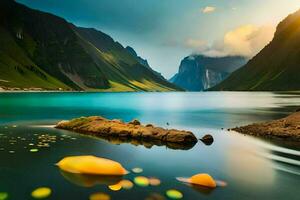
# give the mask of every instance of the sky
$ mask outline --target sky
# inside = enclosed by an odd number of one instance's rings
[[[300,0],[16,0],[30,7],[58,15],[79,26],[96,28],[108,34],[124,46],[132,46],[140,56],[147,59],[152,68],[160,72],[167,78],[172,77],[178,70],[180,62],[183,58],[192,54],[203,54],[209,56],[218,56],[239,55],[251,58],[263,48],[272,39],[277,24],[288,15],[300,9]]]

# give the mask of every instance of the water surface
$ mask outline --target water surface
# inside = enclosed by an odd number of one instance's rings
[[[54,191],[50,199],[88,199],[90,194],[97,192],[103,192],[109,194],[112,199],[146,199],[149,195],[156,193],[165,197],[165,191],[169,189],[176,189],[182,192],[185,199],[299,199],[300,171],[300,144],[280,141],[267,141],[226,131],[227,128],[283,117],[300,106],[300,96],[296,93],[248,93],[210,92],[208,93],[0,93],[0,192],[8,192],[11,199],[30,199],[30,194],[33,189],[42,186],[48,186]],[[52,125],[59,120],[92,115],[100,115],[112,119],[120,119],[127,121],[137,118],[144,123],[150,123],[167,128],[169,127],[193,131],[199,138],[208,132],[214,136],[215,141],[211,146],[207,146],[200,142],[188,150],[175,150],[160,146],[145,147],[141,145],[137,146],[130,144],[113,144],[107,141],[80,135],[68,131],[58,130],[44,125]],[[55,165],[61,158],[72,155],[93,155],[109,158],[122,163],[125,168],[129,170],[135,167],[141,167],[144,171],[140,174],[131,173],[123,178],[130,180],[137,176],[155,177],[161,180],[161,186],[140,187],[136,185],[130,190],[111,191],[106,184],[94,185],[92,180],[88,185],[60,172]],[[200,188],[193,188],[177,181],[175,177],[187,177],[197,173],[208,173],[217,179],[228,182],[227,187],[219,187],[211,191]],[[36,146],[39,142],[48,143],[49,147]],[[29,151],[36,148],[40,151],[34,153]]]

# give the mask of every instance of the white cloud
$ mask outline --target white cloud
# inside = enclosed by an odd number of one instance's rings
[[[215,11],[216,11],[216,7],[210,6],[208,6],[202,9],[202,13],[206,13],[204,14],[208,13],[211,13]]]
[[[234,56],[236,55],[248,57],[253,57],[271,41],[274,35],[275,30],[275,26],[269,25],[262,26],[248,25],[237,27],[237,28],[228,32],[224,35],[223,39],[215,42],[211,46],[207,45],[203,40],[202,42],[195,40],[190,39],[185,44],[185,46],[191,48],[194,52],[192,53],[200,53],[209,56],[230,56],[228,55]]]

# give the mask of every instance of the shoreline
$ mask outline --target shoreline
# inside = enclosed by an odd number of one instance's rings
[[[286,117],[277,120],[267,121],[269,122],[256,123],[244,126],[234,128],[230,129],[239,133],[252,136],[270,139],[278,139],[286,141],[300,142],[300,111],[291,114]]]

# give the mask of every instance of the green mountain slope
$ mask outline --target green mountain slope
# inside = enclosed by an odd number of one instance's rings
[[[243,67],[236,71],[227,79],[212,89],[215,90],[252,90],[273,91],[296,90],[300,90],[300,75],[299,77],[300,69],[300,10],[284,19],[278,26],[273,40],[257,55],[252,59]]]
[[[66,90],[127,91],[135,91],[139,90],[152,91],[163,91],[176,90],[177,88],[171,84],[157,76],[145,67],[139,64],[137,60],[126,51],[122,46],[107,35],[94,29],[78,28],[60,17],[28,8],[11,0],[1,0],[0,7],[0,86],[25,88],[32,87],[37,87],[45,89],[56,89],[61,88]]]

